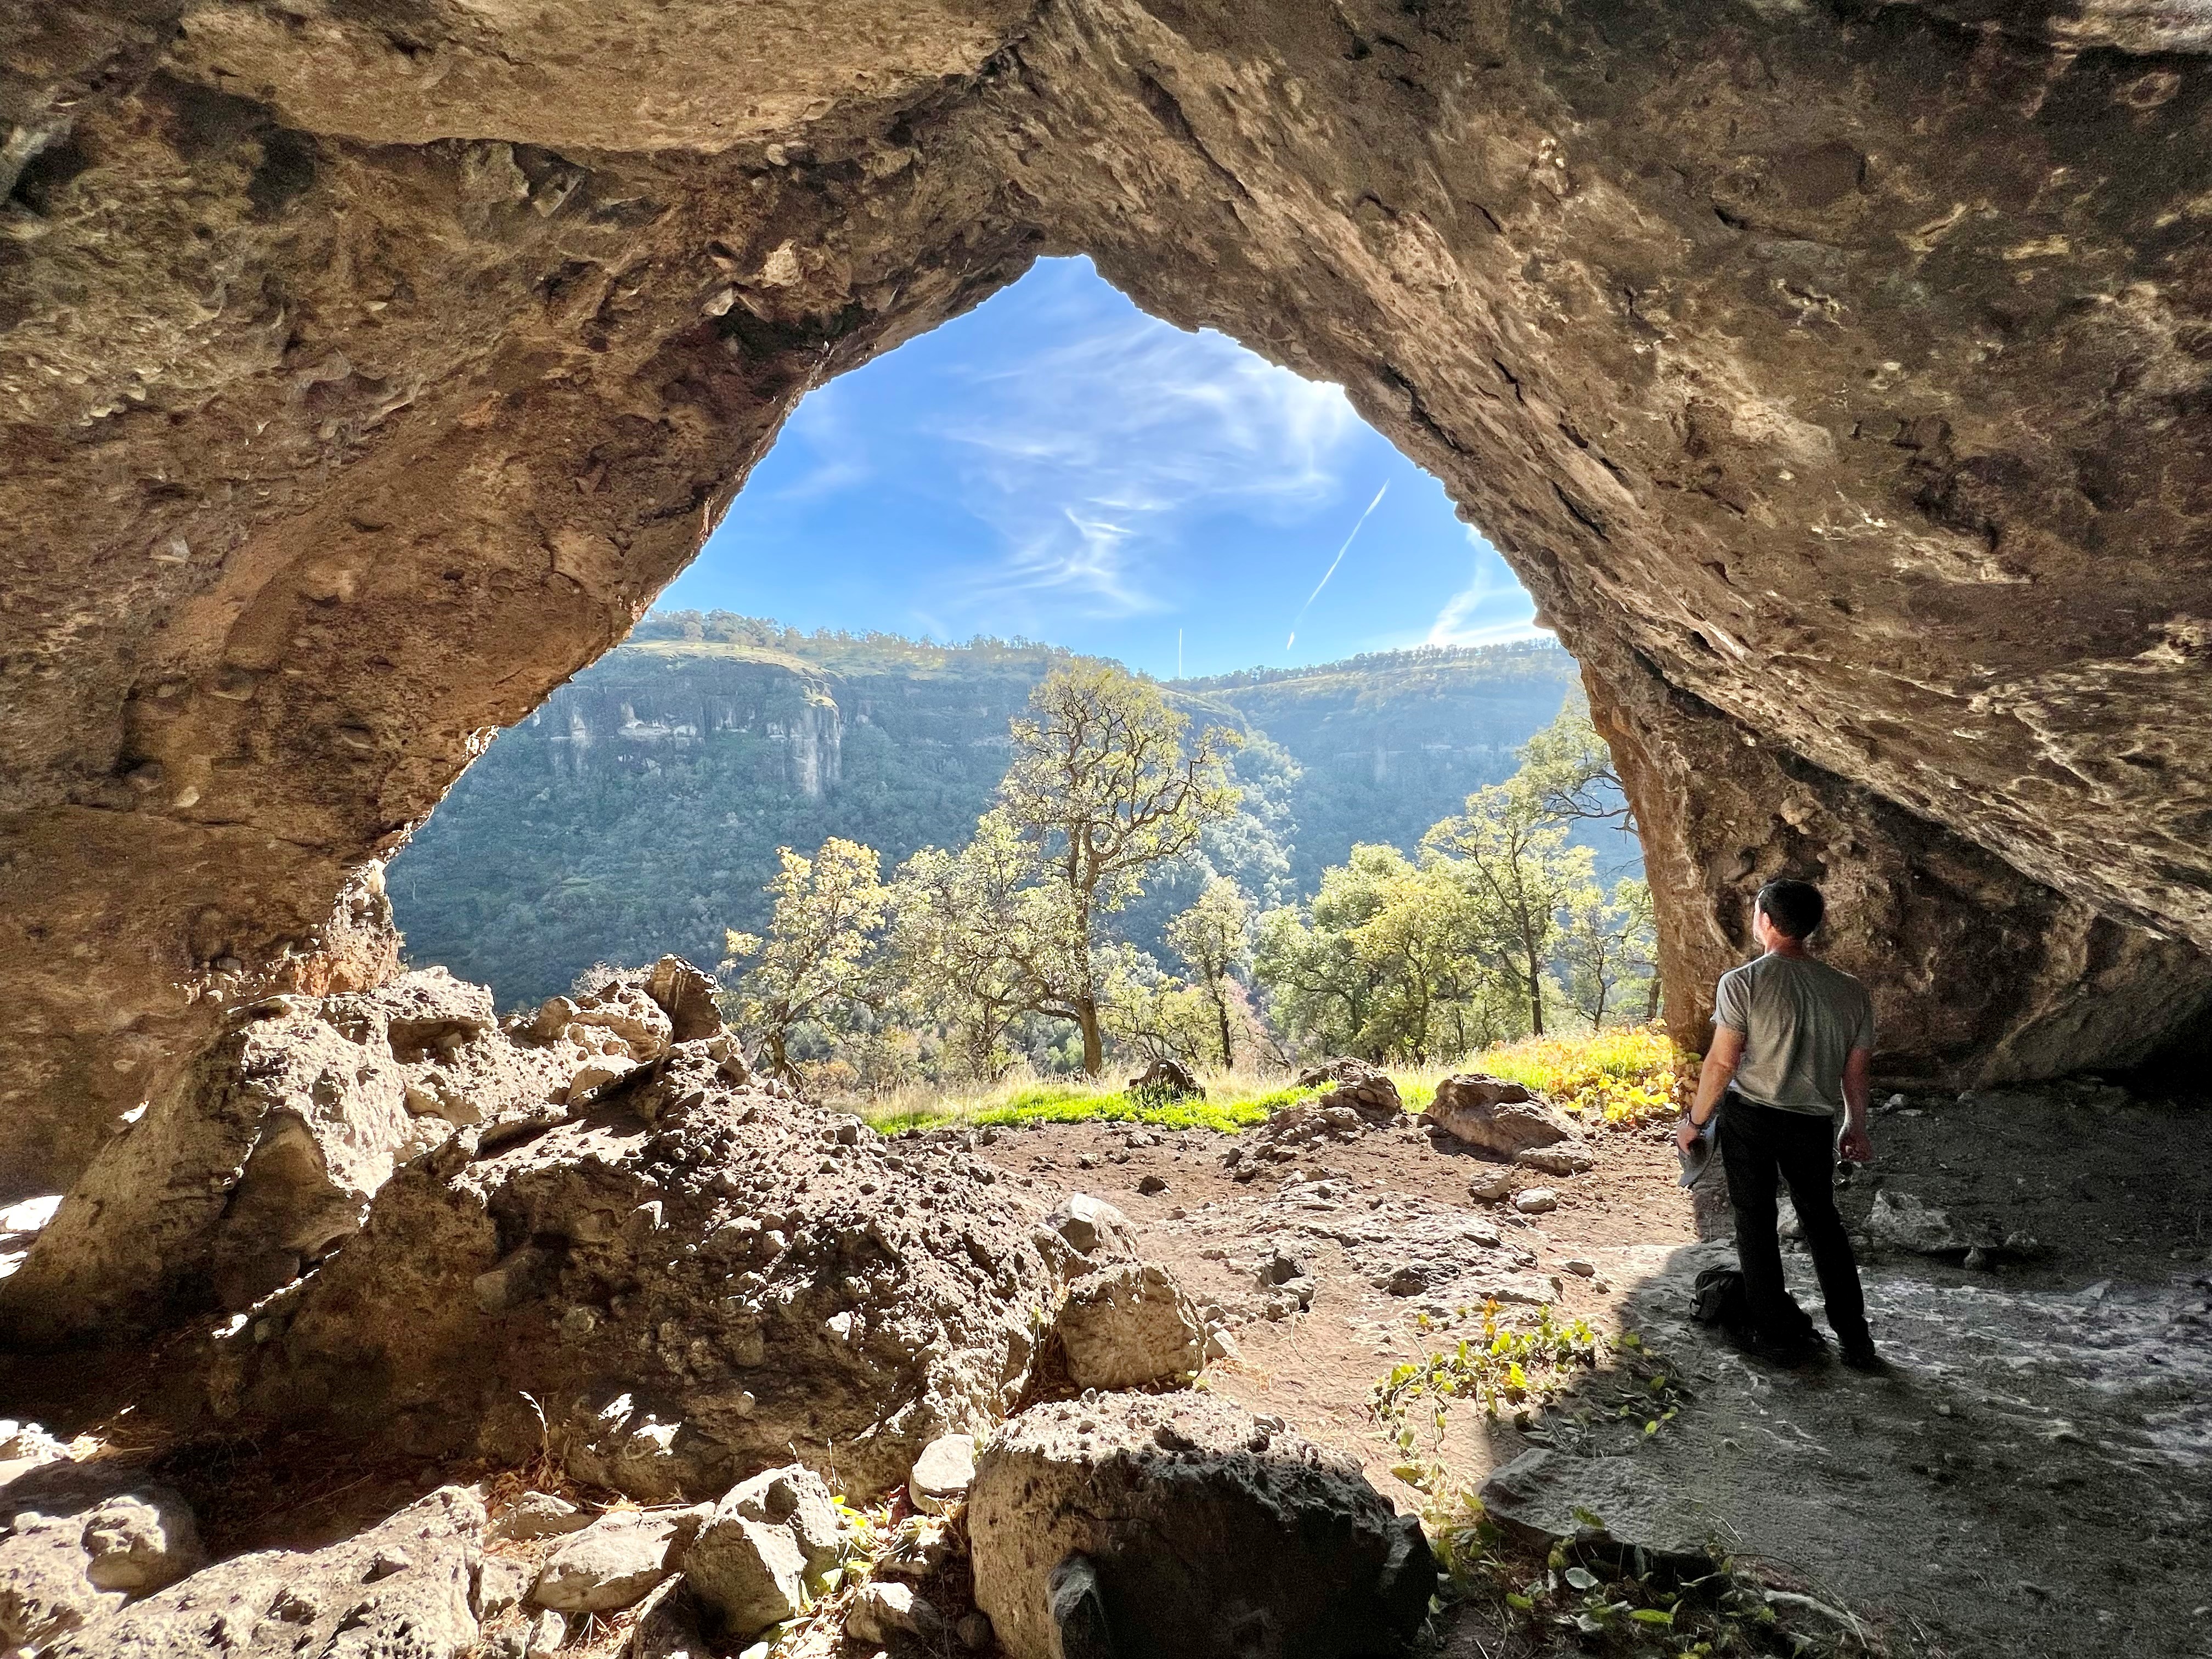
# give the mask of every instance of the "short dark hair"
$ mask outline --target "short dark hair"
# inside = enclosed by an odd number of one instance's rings
[[[1764,913],[1777,929],[1791,939],[1802,940],[1810,936],[1821,924],[1825,913],[1825,901],[1818,888],[1806,881],[1784,878],[1767,882],[1758,892],[1755,909]]]

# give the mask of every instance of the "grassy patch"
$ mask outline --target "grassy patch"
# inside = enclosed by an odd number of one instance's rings
[[[1476,1057],[1470,1066],[1547,1093],[1569,1110],[1613,1122],[1637,1123],[1672,1117],[1678,1113],[1678,1080],[1690,1077],[1688,1068],[1662,1028],[1654,1024],[1607,1029],[1578,1036],[1530,1038],[1494,1048]]]
[[[945,1125],[979,1127],[1091,1121],[1122,1121],[1168,1129],[1207,1129],[1232,1133],[1265,1121],[1273,1113],[1321,1091],[1286,1086],[1279,1077],[1264,1079],[1232,1073],[1207,1079],[1205,1099],[1167,1102],[1121,1090],[1103,1090],[1091,1079],[1011,1079],[987,1091],[967,1097],[907,1092],[859,1105],[861,1116],[884,1133]]]
[[[973,1093],[942,1093],[921,1085],[848,1104],[884,1133],[947,1124],[979,1127],[1038,1123],[1123,1121],[1171,1129],[1203,1128],[1233,1133],[1322,1091],[1292,1087],[1282,1073],[1265,1075],[1240,1071],[1205,1076],[1205,1100],[1163,1103],[1085,1079],[1039,1079],[1024,1073]],[[1689,1075],[1668,1038],[1658,1026],[1611,1027],[1594,1033],[1531,1039],[1500,1045],[1454,1062],[1388,1068],[1407,1113],[1419,1114],[1432,1102],[1437,1084],[1455,1073],[1483,1072],[1522,1083],[1556,1099],[1569,1111],[1614,1122],[1644,1122],[1677,1113],[1679,1079]]]

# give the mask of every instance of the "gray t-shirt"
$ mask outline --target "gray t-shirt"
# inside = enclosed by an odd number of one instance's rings
[[[1814,958],[1771,953],[1723,974],[1717,989],[1715,1024],[1744,1034],[1745,1049],[1733,1080],[1735,1088],[1752,1102],[1795,1112],[1832,1116],[1842,1109],[1841,1079],[1845,1061],[1853,1048],[1874,1047],[1875,1026],[1871,999],[1861,981]]]

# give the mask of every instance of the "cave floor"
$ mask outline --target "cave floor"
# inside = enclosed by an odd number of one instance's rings
[[[1924,1098],[1875,1117],[1875,1164],[1844,1188],[1846,1218],[1861,1226],[1879,1187],[1943,1207],[1968,1228],[2034,1235],[2041,1252],[1990,1271],[1891,1249],[1862,1252],[1871,1316],[1892,1373],[1869,1379],[1833,1364],[1798,1371],[1753,1363],[1686,1318],[1690,1280],[1729,1247],[1704,1241],[1662,1127],[1601,1132],[1590,1173],[1520,1180],[1555,1191],[1557,1208],[1528,1217],[1468,1192],[1501,1167],[1409,1125],[1311,1146],[1239,1183],[1224,1155],[1257,1139],[1090,1123],[998,1131],[977,1147],[1052,1203],[1064,1191],[1090,1191],[1124,1210],[1141,1241],[1230,1331],[1235,1354],[1208,1367],[1205,1385],[1352,1455],[1401,1508],[1449,1516],[1457,1494],[1532,1446],[1632,1455],[1676,1496],[1690,1524],[1770,1579],[1863,1621],[1873,1651],[1940,1659],[2045,1655],[2212,1656],[2212,1162],[2201,1154],[2205,1110],[2077,1085]],[[1639,1380],[1608,1365],[1519,1423],[1455,1407],[1417,1455],[1445,1472],[1432,1498],[1391,1474],[1404,1456],[1370,1412],[1370,1389],[1393,1366],[1453,1346],[1492,1298],[1510,1322],[1546,1302],[1613,1336],[1634,1330],[1673,1382],[1678,1411],[1651,1434],[1612,1404]],[[337,1455],[305,1434],[294,1444],[177,1448],[161,1462],[194,1502],[216,1552],[342,1537],[445,1479],[498,1480],[499,1471],[445,1467],[392,1446],[382,1459]],[[0,1364],[0,1413],[92,1436],[121,1455],[189,1370],[144,1349]],[[1580,1650],[1573,1636],[1471,1601],[1444,1620],[1446,1659],[1520,1659]],[[1815,1306],[1808,1260],[1788,1257],[1800,1299]],[[1261,1282],[1270,1261],[1299,1270],[1287,1290]]]
[[[1637,1331],[1689,1396],[1656,1434],[1587,1407],[1610,1403],[1617,1379],[1595,1376],[1522,1428],[1455,1407],[1441,1440],[1420,1448],[1448,1471],[1444,1492],[1468,1490],[1533,1444],[1632,1455],[1676,1492],[1692,1523],[1782,1583],[1863,1619],[1877,1645],[1900,1656],[2212,1655],[2212,1162],[2203,1156],[2203,1110],[2081,1085],[1928,1097],[1875,1115],[1875,1163],[1844,1189],[1846,1218],[1860,1226],[1880,1186],[1944,1208],[1963,1226],[2034,1235],[2042,1252],[1990,1271],[1892,1249],[1862,1252],[1871,1316],[1891,1375],[1868,1378],[1834,1364],[1789,1371],[1750,1360],[1687,1318],[1690,1285],[1699,1267],[1733,1257],[1726,1242],[1703,1242],[1662,1128],[1601,1134],[1597,1170],[1574,1178],[1528,1177],[1558,1194],[1558,1208],[1533,1217],[1469,1199],[1469,1177],[1499,1168],[1408,1127],[1316,1147],[1241,1184],[1220,1161],[1230,1139],[1195,1131],[1131,1147],[1127,1126],[1081,1125],[1005,1132],[984,1153],[1022,1173],[1108,1198],[1132,1217],[1145,1248],[1234,1322],[1235,1357],[1208,1369],[1209,1386],[1352,1454],[1402,1508],[1435,1507],[1389,1473],[1402,1456],[1367,1408],[1370,1389],[1393,1365],[1455,1344],[1469,1304],[1546,1300],[1607,1332]],[[1553,1650],[1553,1632],[1468,1614],[1447,1635],[1448,1653],[1493,1659]],[[1316,1286],[1310,1310],[1271,1319],[1255,1269],[1279,1253],[1310,1268]],[[1818,1309],[1808,1258],[1793,1249],[1788,1263],[1801,1302]],[[1474,1248],[1486,1220],[1503,1249]]]

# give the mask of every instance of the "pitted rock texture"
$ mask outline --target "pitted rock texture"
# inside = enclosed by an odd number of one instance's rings
[[[979,1459],[968,1513],[977,1601],[1011,1659],[1059,1659],[1063,1644],[1054,1618],[1054,1574],[1073,1556],[1088,1561],[1111,1646],[1082,1650],[1175,1656],[1254,1652],[1288,1658],[1393,1652],[1425,1619],[1437,1567],[1415,1517],[1396,1516],[1351,1460],[1220,1400],[1188,1393],[1163,1395],[1103,1395],[1033,1407],[1001,1428]]]
[[[405,1656],[407,1659],[457,1659],[474,1646],[480,1631],[474,1595],[485,1516],[481,1500],[465,1488],[447,1486],[433,1492],[377,1526],[319,1551],[258,1551],[209,1566],[45,1649],[46,1659],[200,1659],[212,1652],[234,1659],[292,1659],[295,1655]]]
[[[247,1006],[162,1101],[109,1141],[33,1245],[21,1270],[0,1284],[0,1316],[14,1340],[37,1344],[153,1326],[211,1307],[241,1313],[344,1243],[358,1230],[373,1197],[401,1164],[448,1140],[459,1127],[498,1123],[584,1094],[668,1053],[675,1031],[721,1033],[708,975],[672,956],[500,1024],[488,991],[435,968],[407,974],[375,990],[319,999],[284,994]],[[732,1037],[708,1038],[724,1078],[748,1075]]]
[[[13,1648],[44,1649],[64,1634],[101,1621],[130,1601],[161,1589],[199,1568],[204,1559],[195,1516],[179,1494],[133,1470],[110,1464],[81,1464],[64,1460],[46,1462],[0,1486],[0,1636]]]
[[[554,1443],[575,1477],[650,1501],[713,1499],[744,1475],[798,1457],[863,1494],[902,1483],[918,1453],[941,1432],[981,1426],[1012,1403],[1035,1350],[1031,1310],[1054,1305],[1072,1249],[1041,1225],[1046,1204],[1004,1172],[957,1150],[882,1140],[852,1120],[728,1085],[704,1042],[689,1042],[549,1126],[472,1128],[385,1185],[361,1233],[314,1275],[281,1294],[218,1349],[211,1394],[217,1414],[234,1425],[316,1421],[343,1435],[399,1437],[421,1448],[534,1455],[542,1430],[525,1393],[543,1404]]]
[[[969,307],[1044,252],[1081,252],[1158,315],[1221,328],[1299,373],[1336,380],[1506,554],[1643,752],[1626,764],[1639,815],[1668,842],[1653,861],[1673,1007],[1689,1026],[1759,872],[1819,873],[1867,904],[1849,929],[1904,1062],[2022,1074],[2129,1056],[2199,1011],[2212,935],[2212,28],[2203,1],[2054,7],[1389,0],[941,0],[689,1],[650,13],[576,0],[520,15],[428,0],[399,12],[233,0],[14,8],[0,25],[6,248],[0,270],[0,503],[20,547],[0,575],[9,718],[0,727],[0,994],[13,1009],[0,1075],[18,1191],[53,1190],[204,1044],[226,1004],[265,992],[318,939],[348,872],[402,840],[486,739],[613,641],[690,556],[804,389]],[[1960,1014],[1922,1014],[1915,972],[1972,990]],[[1992,974],[1985,905],[2028,971]]]

